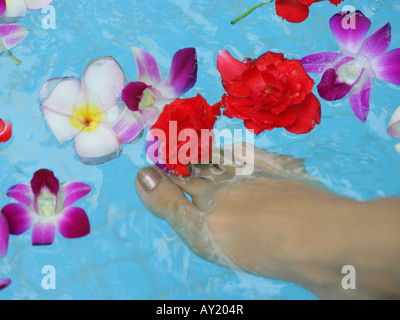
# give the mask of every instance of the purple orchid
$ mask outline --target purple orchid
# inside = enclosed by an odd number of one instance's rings
[[[33,226],[32,235],[32,245],[48,245],[53,243],[57,228],[65,238],[78,238],[87,235],[90,231],[90,225],[88,217],[85,211],[81,208],[71,206],[77,201],[88,194],[91,190],[90,186],[84,183],[78,182],[73,182],[60,185],[59,180],[55,177],[53,172],[46,169],[42,169],[35,172],[30,184],[18,184],[11,187],[7,193],[8,197],[15,199],[19,202],[6,205],[1,211],[7,220],[10,233],[14,235],[19,235],[23,233]]]
[[[197,78],[197,58],[195,48],[185,48],[177,51],[173,57],[170,72],[166,79],[162,80],[160,70],[157,62],[153,56],[148,52],[139,48],[133,47],[133,53],[136,61],[138,72],[138,77],[136,82],[129,82],[122,91],[122,99],[131,111],[138,111],[146,120],[143,126],[150,126],[154,124],[165,105],[171,102],[192,88],[196,82]]]
[[[0,213],[0,258],[7,254],[8,247],[9,233],[9,229],[7,221],[5,217]],[[11,279],[1,279],[0,277],[0,290],[4,289],[6,287],[11,283]]]
[[[23,18],[26,14],[27,9],[34,10],[42,9],[54,1],[52,0],[0,0],[0,23],[12,23],[17,21]]]
[[[381,80],[400,85],[400,49],[396,49],[386,52],[391,42],[391,27],[390,22],[364,39],[371,26],[371,21],[357,10],[354,14],[355,29],[345,28],[342,23],[349,13],[343,12],[334,15],[330,20],[330,25],[332,32],[343,52],[323,52],[306,56],[301,61],[306,71],[322,75],[321,81],[317,87],[320,95],[323,99],[330,101],[338,100],[348,95],[350,105],[354,113],[362,122],[366,121],[369,111],[370,94],[372,85],[372,77]]]

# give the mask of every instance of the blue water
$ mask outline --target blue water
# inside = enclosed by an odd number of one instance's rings
[[[92,192],[78,204],[88,212],[92,228],[91,234],[81,239],[67,240],[58,233],[53,246],[31,247],[30,232],[10,238],[9,254],[0,260],[0,277],[12,278],[12,284],[0,293],[0,299],[316,299],[311,293],[296,285],[235,272],[205,262],[192,253],[165,222],[153,217],[141,204],[134,190],[134,179],[139,168],[146,165],[143,142],[124,146],[123,154],[117,159],[97,167],[86,166],[79,161],[71,142],[60,148],[39,111],[38,94],[41,84],[50,78],[69,75],[80,77],[86,65],[96,58],[111,55],[117,59],[130,79],[136,79],[136,66],[130,49],[132,45],[146,49],[156,57],[165,76],[168,72],[172,56],[178,50],[185,47],[196,47],[199,62],[198,81],[186,97],[202,94],[210,104],[217,102],[224,92],[216,66],[217,50],[226,48],[237,58],[256,57],[268,50],[285,53],[289,58],[298,58],[314,52],[337,51],[338,47],[328,27],[328,20],[339,9],[325,2],[313,5],[309,19],[300,25],[286,23],[276,16],[273,5],[264,6],[233,27],[229,22],[259,1],[252,0],[213,1],[209,0],[152,0],[148,1],[110,0],[55,0],[52,5],[57,9],[56,29],[43,30],[41,21],[45,14],[40,11],[30,11],[20,23],[32,32],[13,52],[23,62],[19,67],[6,57],[0,58],[0,116],[13,122],[14,134],[12,140],[0,147],[0,208],[11,201],[4,195],[10,185],[29,182],[34,172],[41,168],[51,169],[61,181],[84,181],[93,187]],[[391,116],[400,103],[400,87],[375,80],[371,97],[371,111],[367,122],[363,125],[353,114],[346,99],[331,103],[322,100],[322,123],[309,134],[297,136],[280,129],[258,135],[256,145],[272,151],[304,158],[307,169],[333,191],[359,200],[400,195],[400,157],[392,147],[397,141],[385,132]],[[372,20],[372,31],[391,21],[393,35],[390,49],[400,47],[400,7],[392,1],[345,0],[362,11]],[[56,290],[44,290],[41,285],[44,265],[53,265],[56,270]],[[244,128],[241,121],[221,117],[216,128]]]

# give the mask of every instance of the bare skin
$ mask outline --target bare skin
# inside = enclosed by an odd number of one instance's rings
[[[246,271],[258,275],[297,283],[323,299],[367,299],[400,298],[400,198],[388,198],[361,202],[337,195],[327,190],[314,178],[306,172],[300,161],[256,149],[254,160],[255,171],[249,176],[237,178],[234,166],[217,167],[212,165],[196,166],[191,178],[187,179],[167,175],[155,167],[141,169],[135,182],[136,188],[140,198],[149,211],[168,222],[192,250],[201,257],[217,264]],[[344,276],[341,271],[344,265],[353,265],[356,270],[357,289],[343,290],[341,283]],[[185,197],[184,191],[191,196],[192,202]]]

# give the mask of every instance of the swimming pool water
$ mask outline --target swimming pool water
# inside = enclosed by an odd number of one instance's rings
[[[135,193],[134,180],[139,168],[147,165],[144,155],[144,141],[124,147],[123,154],[117,159],[96,167],[83,165],[77,158],[72,143],[60,147],[48,127],[39,109],[38,95],[41,84],[51,78],[62,76],[80,77],[87,64],[102,56],[113,56],[122,66],[129,79],[135,79],[137,74],[135,62],[130,47],[134,45],[152,53],[158,61],[164,76],[168,73],[173,54],[183,47],[195,47],[198,55],[198,82],[184,97],[202,94],[210,104],[217,102],[224,92],[216,65],[217,50],[227,49],[237,58],[256,57],[267,51],[284,52],[288,58],[300,58],[310,53],[339,50],[328,26],[329,18],[340,9],[323,2],[312,5],[309,19],[301,24],[291,24],[281,20],[275,13],[273,4],[258,9],[245,19],[233,26],[229,22],[259,1],[253,0],[213,1],[209,0],[151,0],[147,1],[111,0],[53,1],[56,12],[56,29],[42,29],[42,19],[46,14],[39,11],[30,11],[20,24],[31,30],[30,34],[13,52],[23,63],[18,67],[6,56],[0,57],[0,117],[13,122],[13,139],[0,147],[0,208],[10,202],[5,193],[12,184],[29,182],[36,169],[49,168],[62,181],[82,181],[93,186],[92,192],[78,204],[88,212],[92,229],[89,236],[70,241],[57,234],[53,246],[31,247],[30,231],[18,237],[11,235],[8,255],[0,260],[0,277],[12,278],[12,284],[0,293],[0,299],[316,299],[312,294],[297,285],[235,272],[213,265],[198,258],[186,247],[169,226],[146,211]],[[333,191],[359,200],[400,195],[400,157],[392,147],[397,141],[385,132],[391,116],[400,103],[400,87],[374,80],[369,118],[364,125],[353,114],[346,99],[334,102],[322,101],[322,123],[309,134],[297,136],[279,128],[256,137],[256,145],[272,151],[304,158],[307,169]],[[353,5],[372,20],[371,32],[387,23],[392,22],[392,43],[389,49],[400,47],[400,5],[392,1],[345,0],[345,4]],[[56,290],[46,290],[41,287],[44,265],[53,265],[56,271]],[[243,129],[242,121],[222,117],[217,123],[218,130],[226,127]],[[312,75],[318,84],[320,77]]]

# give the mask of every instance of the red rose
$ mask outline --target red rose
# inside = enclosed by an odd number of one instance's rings
[[[220,115],[219,108],[210,106],[207,102],[200,94],[195,97],[187,99],[176,99],[170,104],[165,106],[157,121],[152,127],[153,136],[156,136],[154,129],[159,129],[164,133],[164,137],[157,136],[158,140],[162,142],[163,160],[167,168],[172,170],[175,175],[189,176],[190,174],[187,170],[188,163],[200,163],[206,156],[209,163],[212,149],[212,136],[202,137],[202,129],[207,129],[210,133],[217,119],[216,115]]]
[[[262,55],[257,59],[245,59],[243,63],[232,57],[227,50],[222,50],[218,53],[217,66],[222,78],[222,83],[227,93],[223,95],[220,106],[224,108],[224,113],[227,117],[242,119],[246,128],[253,129],[256,134],[278,127],[283,127],[290,132],[298,134],[310,132],[320,121],[320,103],[312,92],[314,81],[308,76],[299,60],[293,60],[285,59],[283,54],[268,52]]]
[[[309,8],[313,3],[322,1],[324,0],[276,0],[275,4],[277,15],[290,22],[297,23],[301,22],[307,19],[309,12]],[[344,0],[330,0],[330,3],[337,5]]]
[[[6,142],[11,139],[12,133],[12,127],[11,123],[7,121],[2,121],[4,120],[0,119],[0,143],[2,143]]]

